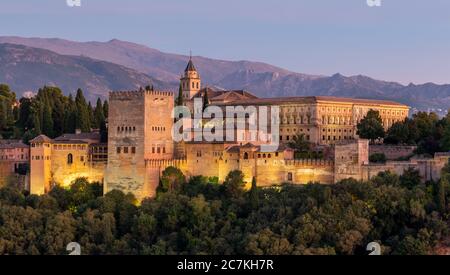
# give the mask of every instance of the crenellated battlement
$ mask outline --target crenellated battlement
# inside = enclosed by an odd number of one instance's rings
[[[112,100],[116,99],[120,100],[129,99],[142,98],[146,95],[160,96],[165,97],[173,97],[174,93],[170,91],[158,91],[144,90],[140,90],[138,91],[111,91],[109,94],[109,98]]]
[[[295,160],[285,160],[285,165],[289,166],[302,167],[308,166],[309,167],[313,166],[318,167],[333,166],[334,164],[335,163],[331,160],[315,159],[299,159]]]
[[[187,165],[187,159],[179,159],[161,160],[148,159],[144,161],[147,168],[165,168],[171,166],[179,168]]]

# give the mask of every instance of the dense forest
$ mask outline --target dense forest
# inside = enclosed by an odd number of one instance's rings
[[[216,178],[194,177],[187,182],[181,172],[175,168],[170,167],[164,171],[156,199],[146,199],[138,205],[133,195],[115,191],[102,195],[102,187],[98,184],[90,184],[84,179],[77,179],[68,190],[56,187],[47,195],[38,196],[10,187],[0,188],[0,254],[67,254],[66,244],[75,241],[81,244],[82,254],[247,254],[255,255],[314,254],[368,254],[365,249],[368,242],[376,241],[382,244],[382,254],[432,254],[436,245],[448,235],[449,166],[445,168],[445,174],[440,182],[421,184],[418,171],[410,170],[400,177],[390,173],[382,173],[368,182],[360,182],[350,179],[333,185],[309,184],[300,186],[286,185],[269,188],[257,188],[255,179],[250,190],[244,190],[243,174],[239,171],[231,172],[223,184],[218,184]]]
[[[21,139],[26,142],[40,134],[44,134],[51,138],[57,137],[64,133],[75,133],[75,129],[79,129],[83,132],[88,132],[92,129],[100,129],[103,141],[107,139],[106,119],[108,114],[108,101],[97,100],[95,107],[85,99],[82,90],[77,90],[75,98],[71,95],[65,96],[59,88],[55,87],[44,87],[38,90],[35,96],[31,97],[23,97],[17,100],[15,93],[10,90],[9,86],[2,84],[0,86],[0,138],[7,139]]]

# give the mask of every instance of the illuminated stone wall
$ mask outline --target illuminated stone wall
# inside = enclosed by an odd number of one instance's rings
[[[155,159],[161,160],[173,158],[174,148],[171,133],[173,122],[171,115],[174,103],[173,94],[169,92],[153,91],[138,91],[136,92],[111,92],[109,100],[110,108],[108,122],[109,131],[108,136],[108,161],[105,179],[104,191],[108,192],[114,189],[120,190],[126,193],[131,192],[140,200],[145,197],[154,196],[156,190],[152,175],[146,168],[146,160]]]
[[[30,164],[30,194],[42,195],[50,191],[51,187],[52,179],[52,170],[51,172],[52,165],[51,160],[52,154],[52,150],[50,142],[38,142],[34,143],[31,143],[31,148],[30,153],[31,157]]]

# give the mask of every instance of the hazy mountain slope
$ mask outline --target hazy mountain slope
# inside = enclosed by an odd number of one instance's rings
[[[82,55],[122,65],[145,73],[162,80],[171,81],[177,81],[185,67],[189,56],[166,53],[141,45],[116,39],[106,42],[77,42],[55,38],[51,39],[39,38],[5,37],[0,37],[0,43],[11,43],[46,49],[53,51],[60,54],[73,55]],[[201,73],[202,78],[205,83],[213,84],[219,81],[226,75],[239,71],[251,70],[255,72],[277,72],[283,75],[292,74],[292,72],[267,64],[259,62],[241,61],[232,61],[216,60],[208,58],[195,56],[195,64]]]
[[[47,50],[28,47],[22,45],[6,44],[0,44],[0,83],[6,83],[10,85],[12,89],[20,95],[25,91],[35,91],[39,88],[45,85],[52,85],[59,86],[66,93],[74,92],[78,88],[82,88],[89,99],[94,99],[99,96],[105,98],[109,90],[122,90],[137,89],[141,86],[151,84],[166,89],[173,86],[164,82],[156,80],[144,74],[116,64],[84,57],[60,55]]]
[[[201,75],[204,85],[219,87],[226,89],[246,89],[259,96],[267,97],[286,96],[321,95],[326,95],[396,100],[422,110],[448,109],[450,105],[450,85],[439,85],[431,83],[405,86],[398,83],[377,80],[361,75],[348,77],[338,74],[331,76],[316,76],[292,72],[278,67],[263,63],[247,61],[228,61],[218,60],[202,57],[194,57],[195,64]],[[105,42],[76,42],[60,39],[29,38],[13,37],[0,37],[0,42],[6,42],[31,46],[50,50],[60,54],[81,55],[122,65],[170,83],[160,85],[167,85],[173,90],[177,90],[178,80],[186,65],[188,56],[166,53],[138,44],[116,40]],[[35,81],[31,75],[29,81]],[[135,86],[133,81],[129,86]]]

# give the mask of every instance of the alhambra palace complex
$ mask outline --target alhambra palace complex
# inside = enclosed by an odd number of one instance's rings
[[[129,92],[111,92],[109,96],[108,144],[101,144],[98,132],[68,134],[52,139],[42,135],[30,141],[30,147],[18,142],[0,142],[0,178],[4,178],[18,169],[21,164],[30,163],[30,172],[26,177],[24,186],[33,194],[45,194],[56,184],[67,186],[76,178],[85,177],[90,181],[103,182],[105,193],[114,189],[132,193],[139,199],[154,196],[162,171],[169,166],[176,166],[188,177],[198,175],[217,177],[221,183],[231,170],[242,170],[249,185],[254,176],[258,186],[269,186],[286,182],[301,184],[312,182],[331,184],[346,178],[366,180],[382,171],[390,170],[398,174],[411,167],[419,170],[423,180],[438,179],[442,168],[448,162],[449,154],[437,154],[432,158],[413,158],[407,161],[394,161],[400,157],[410,155],[414,148],[406,146],[370,146],[367,140],[358,139],[355,125],[372,109],[379,111],[386,130],[395,122],[404,120],[408,116],[409,107],[395,102],[385,101],[315,96],[282,98],[259,98],[246,91],[215,91],[201,86],[201,77],[190,59],[181,81],[184,104],[192,110],[194,98],[203,98],[206,92],[210,106],[269,106],[276,105],[280,107],[280,147],[272,152],[263,152],[258,142],[174,142],[171,133],[174,120],[171,115],[175,99],[173,92],[144,90]],[[323,159],[294,159],[294,152],[285,145],[298,134],[303,134],[306,139],[325,153]],[[382,152],[391,160],[383,164],[369,164],[369,153]]]

